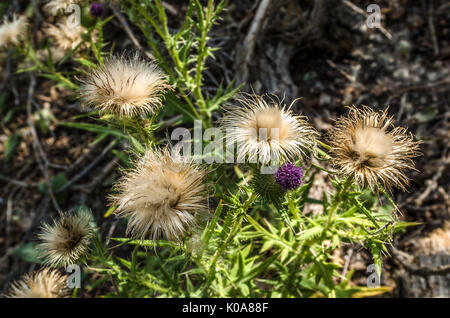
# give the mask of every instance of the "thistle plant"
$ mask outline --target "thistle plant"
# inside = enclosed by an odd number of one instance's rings
[[[53,220],[52,224],[47,223],[42,225],[42,229],[38,236],[41,242],[39,246],[42,251],[42,256],[45,258],[44,263],[51,266],[65,266],[76,263],[82,257],[87,253],[92,239],[95,234],[95,230],[92,224],[92,216],[91,212],[84,209],[80,209],[71,213],[61,213],[57,219]]]
[[[210,96],[203,91],[203,72],[205,71],[207,58],[213,57],[214,48],[208,46],[209,33],[225,6],[225,1],[208,0],[206,7],[202,7],[199,0],[189,1],[185,19],[178,30],[174,32],[170,30],[168,18],[161,0],[149,1],[142,1],[128,0],[123,2],[124,9],[133,23],[140,28],[147,41],[148,45],[151,49],[151,53],[165,73],[169,75],[170,83],[179,93],[181,100],[172,94],[168,96],[168,103],[182,113],[191,120],[201,120],[204,128],[212,127],[212,112],[219,110],[220,106],[232,97],[238,91],[239,87],[234,87],[234,83],[230,83],[225,89],[220,85],[215,96]]]
[[[7,298],[61,298],[68,297],[70,291],[66,285],[67,276],[60,274],[57,270],[43,269],[30,274],[26,274],[19,280],[13,283],[6,295]]]
[[[115,53],[103,37],[103,28],[113,17],[102,19],[103,9],[90,7],[91,14],[99,18],[75,40],[62,41],[63,36],[70,38],[69,32],[59,24],[48,27],[47,35],[66,53],[59,63],[55,63],[49,46],[46,63],[38,58],[36,44],[29,40],[19,52],[32,66],[21,70],[49,78],[73,92],[80,102],[80,110],[89,110],[70,122],[61,122],[59,126],[83,129],[98,133],[96,142],[108,136],[126,142],[126,151],[114,150],[123,162],[119,177],[105,201],[109,207],[103,218],[117,217],[122,235],[107,238],[95,223],[103,221],[86,210],[62,213],[50,223],[43,224],[38,235],[44,266],[61,267],[76,263],[84,265],[87,276],[84,286],[88,292],[101,285],[108,287],[105,297],[358,297],[386,292],[386,287],[371,288],[352,285],[351,272],[343,274],[341,257],[337,256],[344,246],[359,245],[371,254],[379,275],[394,234],[413,224],[398,221],[398,210],[390,194],[394,187],[405,190],[408,184],[407,170],[415,168],[412,158],[418,155],[419,143],[403,128],[395,126],[387,111],[378,111],[366,106],[349,108],[348,116],[339,118],[325,139],[312,127],[307,117],[294,111],[294,104],[287,106],[274,98],[244,93],[233,98],[239,89],[232,83],[224,89],[217,86],[216,95],[210,96],[204,88],[203,73],[214,49],[209,46],[209,34],[226,3],[209,0],[204,8],[198,0],[190,0],[184,21],[174,28],[169,22],[161,0],[127,1],[122,2],[122,9],[139,29],[154,59],[144,58],[142,53]],[[238,145],[234,163],[205,164],[175,153],[169,143],[156,133],[173,109],[185,115],[181,123],[192,126],[194,120],[201,120],[204,128],[213,127],[212,113],[222,116],[216,128],[225,135],[217,141],[224,146]],[[47,268],[12,285],[10,297],[68,295],[61,285],[61,276]],[[333,191],[324,191],[320,199],[310,197],[317,173],[324,173]],[[58,15],[68,2],[52,0],[44,7]],[[62,66],[70,58],[77,68],[63,71]],[[263,173],[261,168],[276,167],[272,173]],[[94,271],[102,278],[97,281],[92,280]],[[82,122],[87,116],[98,122]]]
[[[141,59],[137,53],[131,57],[112,57],[107,59],[104,63],[92,71],[83,82],[80,88],[81,99],[86,106],[92,106],[103,114],[108,114],[122,118],[142,116],[155,113],[158,108],[161,107],[161,94],[168,86],[162,73],[155,64]]]
[[[26,34],[29,25],[26,16],[20,16],[14,15],[10,22],[5,16],[3,23],[0,27],[0,47],[5,47],[13,45],[18,45],[24,38]]]
[[[397,187],[404,191],[409,182],[405,174],[406,170],[414,168],[414,163],[410,158],[418,156],[419,143],[415,142],[412,135],[407,133],[405,128],[398,127],[391,129],[393,118],[386,111],[376,112],[367,106],[359,109],[350,107],[349,116],[338,120],[335,127],[330,133],[331,152],[335,166],[340,170],[342,175],[353,178],[359,183],[374,188],[379,184],[387,188]]]
[[[181,240],[197,223],[198,212],[206,211],[206,186],[203,182],[206,172],[182,158],[172,156],[167,148],[161,151],[148,150],[140,161],[136,163],[135,169],[126,173],[122,180],[117,184],[118,194],[112,197],[112,203],[117,206],[116,211],[119,215],[129,217],[127,231],[133,238],[144,239],[149,233],[151,239],[155,240],[161,238],[172,240]]]
[[[314,129],[308,124],[304,117],[292,114],[290,110],[274,101],[268,101],[261,96],[253,95],[243,95],[238,99],[240,103],[226,107],[227,110],[222,120],[222,128],[227,137],[227,143],[232,144],[240,144],[243,146],[238,154],[237,162],[241,162],[246,159],[251,162],[256,162],[259,164],[266,165],[272,160],[276,160],[294,158],[302,158],[306,151],[310,150],[314,147],[316,133]]]
[[[296,189],[302,184],[303,172],[302,168],[295,165],[291,163],[286,163],[281,166],[277,171],[275,175],[275,181],[283,188],[287,191]]]

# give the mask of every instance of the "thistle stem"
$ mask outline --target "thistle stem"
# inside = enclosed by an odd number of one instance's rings
[[[380,229],[380,226],[375,219],[371,214],[361,203],[354,199],[351,199],[351,202],[357,206],[359,210],[361,210],[369,219],[374,225],[377,229]]]
[[[348,177],[342,186],[342,188],[340,188],[336,194],[332,204],[330,210],[328,217],[327,222],[325,229],[325,231],[328,230],[328,229],[332,222],[332,219],[336,211],[342,202],[342,195],[346,193],[351,185],[352,183],[352,179]]]
[[[299,220],[299,213],[297,211],[294,200],[292,196],[292,194],[288,194],[288,200],[289,208],[291,212],[297,220],[298,218]]]
[[[334,174],[333,172],[316,164],[315,163],[311,163],[312,165],[313,166],[319,169],[320,170],[321,170],[329,174]]]
[[[330,148],[332,147],[328,145],[317,139],[316,140],[316,141],[319,145],[328,150],[332,149]]]
[[[238,229],[241,224],[247,210],[255,200],[258,196],[253,192],[242,207],[243,213],[241,213],[235,218],[233,226],[227,237],[223,242],[214,255],[209,267],[208,279],[202,292],[205,293],[209,287],[215,275],[215,266],[219,258],[222,254],[225,249],[229,244],[233,238],[235,233]]]
[[[244,202],[243,208],[244,214],[247,210],[253,203],[257,197],[257,194],[253,192],[252,193],[245,203]]]

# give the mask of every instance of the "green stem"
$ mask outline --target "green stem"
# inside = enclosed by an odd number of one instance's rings
[[[328,150],[332,149],[330,148],[332,147],[328,145],[317,139],[316,140],[316,141],[319,145]]]
[[[288,196],[287,194],[289,208],[291,212],[298,221],[299,217],[300,219],[299,214],[296,208],[294,199],[292,193],[288,193]]]
[[[311,163],[314,167],[318,168],[318,169],[328,173],[329,174],[335,175],[333,174],[335,173],[331,171],[318,165],[314,163]]]
[[[202,111],[203,115],[209,120],[209,115],[206,107],[206,103],[201,90],[202,84],[202,71],[204,67],[205,60],[207,56],[206,44],[207,34],[209,31],[211,24],[211,14],[213,1],[210,0],[206,12],[206,17],[200,17],[200,19],[205,19],[206,23],[202,22],[203,26],[201,30],[197,60],[195,79],[195,87],[194,94],[199,106]]]
[[[325,227],[324,232],[328,230],[330,225],[331,225],[333,216],[334,216],[335,212],[340,205],[342,203],[338,201],[334,201],[330,208],[330,211],[328,215],[327,222]]]
[[[327,160],[331,158],[328,154],[321,149],[320,148],[316,148],[317,154],[321,156],[321,157],[315,155],[315,157],[319,160]]]
[[[256,199],[257,198],[257,194],[253,192],[252,193],[245,203],[244,203],[243,207],[243,211],[245,214],[247,210]]]
[[[247,210],[255,200],[258,196],[253,192],[244,204],[242,208],[243,212],[238,215],[235,219],[233,226],[227,237],[223,242],[214,255],[209,267],[208,279],[203,289],[203,293],[206,293],[213,280],[215,276],[215,272],[216,264],[219,258],[222,254],[225,249],[229,244],[233,238],[236,232],[240,226]]]
[[[351,202],[358,207],[358,209],[364,213],[374,225],[377,229],[380,229],[380,226],[367,208],[365,208],[359,201],[355,199],[351,199]]]
[[[342,186],[338,191],[335,196],[332,203],[328,217],[326,226],[324,231],[328,230],[332,222],[332,219],[336,211],[342,202],[342,197],[348,190],[352,183],[352,179],[348,177]]]

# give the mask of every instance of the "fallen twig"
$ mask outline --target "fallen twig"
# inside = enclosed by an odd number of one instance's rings
[[[347,0],[342,0],[343,3],[348,7],[357,13],[364,16],[366,18],[369,16],[366,12],[351,2]],[[392,36],[389,31],[387,31],[384,27],[380,25],[380,26],[376,28],[379,29],[382,34],[385,35],[386,38],[390,40],[392,39]]]
[[[106,148],[104,148],[102,152],[88,165],[79,173],[62,187],[57,190],[56,193],[59,193],[67,189],[84,176],[94,167],[98,164],[105,155],[109,153],[110,150],[114,147],[117,142],[117,140],[113,140]]]
[[[31,72],[29,73],[30,79],[30,83],[28,91],[28,95],[26,107],[27,111],[27,122],[29,126],[33,139],[33,143],[32,144],[35,151],[35,155],[38,165],[46,180],[46,185],[49,195],[56,210],[60,212],[60,208],[55,197],[52,189],[48,171],[49,162],[48,161],[41,145],[32,119],[31,108],[32,100],[36,83],[36,79],[33,73]],[[41,161],[44,160],[44,163]]]
[[[39,224],[41,218],[43,214],[43,211],[46,211],[49,203],[49,198],[45,196],[38,205],[37,209],[32,211],[34,215],[32,222],[23,236],[21,242],[12,247],[7,250],[5,255],[0,259],[0,263],[6,260],[10,255],[14,255],[15,248],[22,246],[29,238],[32,233],[35,224]],[[2,289],[2,293],[8,289],[10,283],[18,268],[18,264],[20,257],[16,256],[11,267],[7,277],[4,281],[4,284]]]
[[[115,5],[111,4],[110,7],[114,14],[117,18],[123,27],[128,36],[134,45],[150,59],[153,60],[155,59],[153,55],[148,51],[144,49],[137,39],[129,25],[126,19],[121,12],[119,11]]]
[[[430,30],[432,42],[433,44],[434,53],[436,56],[439,55],[439,47],[436,35],[433,18],[433,1],[429,1],[428,14],[428,25]]]
[[[102,170],[91,182],[87,184],[77,185],[72,185],[71,189],[79,191],[87,192],[91,192],[96,186],[104,180],[104,179],[118,163],[118,158],[116,157],[108,163]]]
[[[88,150],[83,154],[78,157],[74,162],[74,163],[69,166],[65,172],[68,175],[77,170],[86,159],[90,156],[100,147],[101,143],[93,143],[93,144],[89,146]]]
[[[0,180],[8,182],[8,184],[12,184],[17,186],[25,188],[30,187],[36,187],[39,185],[36,183],[26,182],[24,181],[13,179],[9,177],[2,175],[0,175]]]
[[[237,72],[237,83],[242,83],[247,81],[248,75],[248,65],[253,54],[256,39],[262,27],[267,12],[273,0],[261,0],[256,13],[245,38],[242,46],[238,50],[236,56],[236,69],[241,70]]]
[[[428,195],[438,187],[438,181],[441,177],[448,164],[450,164],[450,157],[448,154],[447,156],[442,158],[442,161],[437,170],[434,174],[431,180],[427,180],[426,183],[427,183],[427,187],[414,201],[417,206],[421,206],[423,202],[428,196]],[[443,152],[445,156],[446,152],[446,150]]]

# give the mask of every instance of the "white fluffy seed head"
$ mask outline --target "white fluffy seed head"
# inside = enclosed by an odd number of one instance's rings
[[[48,37],[52,37],[55,41],[57,46],[61,49],[65,51],[66,53],[76,48],[83,41],[82,34],[87,31],[84,27],[80,26],[77,27],[73,26],[69,19],[65,18],[63,20],[55,25],[51,24],[47,24],[45,31]]]
[[[372,160],[373,166],[382,166],[384,160],[389,154],[392,150],[393,138],[382,129],[381,128],[367,127],[360,127],[355,130],[355,134],[353,148],[354,151],[359,154],[359,161]]]
[[[238,162],[242,162],[246,158],[251,162],[257,161],[263,164],[267,164],[272,160],[294,160],[298,158],[302,158],[307,152],[313,150],[317,133],[306,121],[306,117],[292,114],[291,109],[281,105],[273,100],[266,101],[264,96],[246,94],[242,94],[237,99],[240,105],[230,105],[226,107],[226,112],[221,122],[221,127],[227,139],[227,146],[232,146],[237,147]]]
[[[19,280],[13,283],[5,296],[8,298],[63,298],[69,296],[69,290],[67,287],[67,283],[68,275],[62,275],[56,270],[46,268],[31,274],[26,274]]]
[[[404,190],[409,180],[405,175],[406,169],[414,169],[414,164],[411,158],[419,155],[419,142],[413,141],[413,136],[407,133],[405,128],[397,127],[392,127],[393,117],[388,115],[386,111],[376,112],[369,107],[365,106],[361,108],[350,107],[349,117],[341,117],[336,121],[336,125],[329,133],[328,139],[331,149],[332,161],[338,171],[343,175],[355,178],[358,183],[373,188],[379,183],[388,188],[397,187]]]
[[[163,91],[169,87],[162,73],[157,66],[153,62],[145,61],[136,53],[134,56],[127,58],[123,56],[117,57],[112,57],[106,60],[104,64],[95,69],[84,79],[80,89],[81,99],[86,106],[90,106],[98,110],[102,113],[125,117],[143,116],[154,113],[161,105],[161,96]]]
[[[74,264],[83,256],[87,253],[92,239],[95,234],[95,228],[92,224],[93,219],[90,211],[86,209],[80,209],[76,211],[65,213],[60,213],[59,218],[54,220],[51,224],[47,223],[43,224],[38,237],[41,241],[39,247],[43,254],[45,263],[52,266],[66,266],[70,264]]]
[[[206,201],[206,186],[204,182],[206,172],[193,164],[184,160],[179,156],[172,156],[167,148],[157,153],[149,149],[136,164],[134,169],[125,173],[121,180],[116,185],[117,194],[110,196],[111,203],[117,206],[116,212],[119,216],[128,217],[127,235],[143,240],[148,236],[152,239],[164,238],[168,240],[179,241],[198,223],[198,214],[207,210]]]
[[[29,24],[27,17],[22,15],[23,16],[14,15],[10,21],[5,17],[4,22],[0,27],[0,47],[6,47],[10,45],[17,45],[25,38]]]

